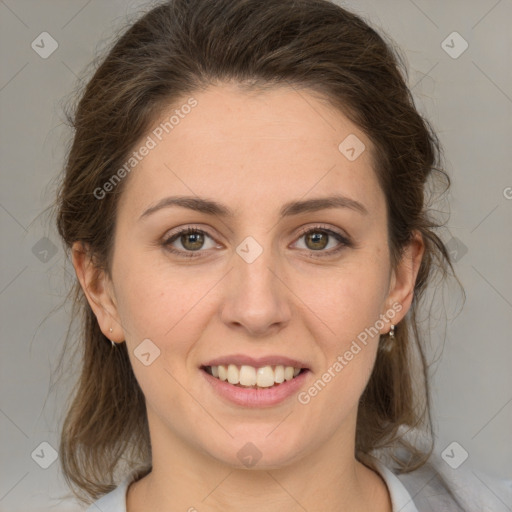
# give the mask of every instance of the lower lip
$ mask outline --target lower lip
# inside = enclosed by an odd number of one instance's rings
[[[309,370],[304,371],[290,381],[285,381],[277,386],[266,388],[246,388],[240,387],[230,384],[226,381],[222,381],[206,372],[204,369],[199,370],[204,376],[207,381],[212,387],[214,391],[224,398],[237,405],[249,407],[266,407],[276,405],[298,392],[307,377]]]

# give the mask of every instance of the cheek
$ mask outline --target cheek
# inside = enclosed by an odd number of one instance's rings
[[[207,292],[213,288],[218,281],[216,274],[212,272],[199,273],[189,269],[176,267],[172,268],[164,258],[135,258],[118,263],[118,275],[124,277],[116,288],[119,296],[118,309],[125,333],[126,342],[132,353],[143,340],[150,339],[161,351],[158,362],[173,372],[184,372],[183,362],[187,360],[188,353],[193,347],[193,341],[200,338],[210,314],[207,310],[211,294]]]
[[[341,341],[351,339],[367,327],[373,325],[382,312],[382,308],[387,295],[389,278],[385,261],[379,261],[374,257],[367,257],[363,254],[359,254],[351,258],[338,267],[334,268],[329,272],[324,269],[294,280],[294,291],[308,307],[310,311],[306,317],[316,318],[315,322],[323,325],[326,336]]]
[[[321,364],[310,385],[299,398],[299,407],[304,408],[313,425],[311,430],[320,429],[333,433],[345,420],[350,412],[355,410],[373,369],[376,357],[379,335],[376,323],[381,313],[387,282],[387,275],[376,267],[366,267],[365,273],[352,268],[350,272],[341,272],[322,282],[310,282],[308,306],[312,310],[302,316],[308,330],[313,334],[315,341],[323,354]]]
[[[116,285],[116,295],[119,314],[128,331],[128,336],[141,335],[145,336],[158,334],[159,323],[166,320],[170,312],[174,311],[180,303],[180,297],[176,291],[181,288],[178,280],[169,279],[169,270],[160,264],[160,260],[142,250],[134,250],[127,252],[123,252],[122,248],[131,244],[118,240],[119,254],[126,254],[126,257],[118,256],[114,263],[113,272]],[[132,243],[132,247],[136,244]]]
[[[320,415],[323,406],[329,407],[332,402],[337,403],[334,415],[338,421],[345,412],[355,406],[370,376],[375,360],[380,331],[380,319],[387,294],[389,279],[387,261],[383,256],[380,260],[374,255],[379,251],[375,249],[361,252],[346,260],[346,264],[338,267],[327,275],[318,274],[304,278],[297,293],[308,306],[303,312],[302,317],[303,321],[323,353],[322,367],[316,376],[321,381],[311,393],[323,396],[314,399]]]

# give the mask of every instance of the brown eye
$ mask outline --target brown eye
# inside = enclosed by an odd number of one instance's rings
[[[204,234],[200,232],[188,232],[190,233],[181,234],[179,238],[182,245],[185,249],[193,251],[201,249],[204,242]]]
[[[299,240],[304,239],[304,243],[305,249],[309,251],[312,256],[316,257],[331,256],[337,253],[346,247],[352,247],[353,245],[350,239],[330,229],[319,226],[307,229],[306,229],[301,232],[299,236]],[[326,250],[325,249],[333,242],[334,246]]]
[[[197,257],[199,256],[208,249],[215,247],[215,244],[212,237],[204,231],[198,228],[188,227],[173,234],[166,238],[162,243],[163,247],[171,253],[186,257]],[[204,247],[204,246],[208,239],[210,239],[210,246]]]
[[[312,231],[305,235],[306,244],[310,249],[315,250],[320,250],[324,249],[327,245],[329,236],[327,233],[318,231]]]

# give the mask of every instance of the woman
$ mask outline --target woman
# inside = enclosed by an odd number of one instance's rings
[[[60,452],[64,474],[79,498],[97,500],[88,510],[124,512],[195,510],[417,511],[420,501],[394,474],[422,474],[432,451],[428,386],[422,336],[415,315],[433,272],[451,269],[449,256],[426,206],[425,186],[438,176],[450,182],[439,166],[439,143],[428,122],[417,113],[394,52],[375,31],[355,15],[325,0],[190,0],[174,0],[153,8],[121,36],[86,86],[73,118],[75,133],[59,195],[58,229],[69,250],[77,276],[75,307],[83,314],[83,367],[63,428]],[[460,501],[442,481],[422,480],[433,510],[439,503],[460,511]],[[418,430],[426,433],[427,445],[414,444],[406,434]]]

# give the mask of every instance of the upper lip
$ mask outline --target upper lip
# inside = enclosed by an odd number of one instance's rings
[[[302,361],[284,356],[278,355],[271,355],[260,357],[253,357],[241,354],[235,354],[218,357],[203,364],[202,366],[216,366],[233,364],[239,366],[246,365],[258,368],[266,366],[273,366],[277,365],[290,366],[297,368],[303,368],[308,369],[308,366]]]

